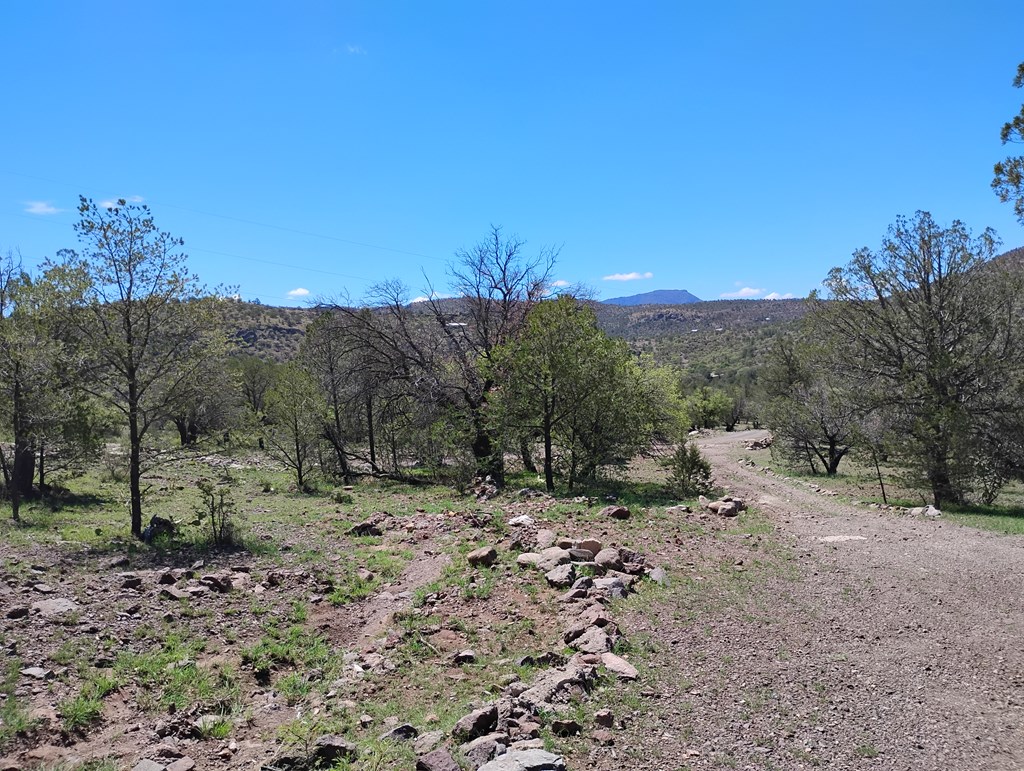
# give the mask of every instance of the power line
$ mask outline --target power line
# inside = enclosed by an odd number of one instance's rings
[[[147,203],[159,204],[159,206],[191,213],[280,231],[338,242],[356,246],[442,262],[446,260],[435,256],[352,240],[336,236],[309,231],[221,214],[199,210],[167,203],[151,202],[147,200]],[[73,185],[69,183],[38,176],[25,174],[8,170],[0,170],[4,174],[58,185],[77,190],[87,190],[92,189],[95,193],[95,188],[84,186]]]

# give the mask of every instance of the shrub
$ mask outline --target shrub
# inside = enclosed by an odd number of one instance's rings
[[[710,464],[695,445],[689,443],[684,440],[677,447],[673,454],[663,462],[669,472],[667,483],[672,492],[681,497],[695,497],[699,495],[709,493],[713,487],[712,470]]]
[[[208,480],[199,480],[197,486],[201,495],[200,504],[195,507],[197,518],[193,524],[201,527],[205,521],[209,529],[213,544],[220,546],[234,544],[237,535],[234,522],[235,504],[228,490]]]

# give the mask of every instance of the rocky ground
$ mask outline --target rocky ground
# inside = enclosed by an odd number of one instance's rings
[[[942,517],[914,516],[858,506],[763,469],[764,454],[744,450],[760,434],[744,432],[702,439],[720,485],[749,509],[723,513],[652,501],[557,500],[536,493],[428,506],[408,492],[383,501],[359,490],[290,518],[266,513],[252,529],[257,542],[280,544],[280,549],[230,552],[71,543],[11,531],[0,551],[0,632],[5,664],[1,769],[67,767],[185,771],[191,768],[357,768],[488,769],[1004,769],[1023,768],[1020,577],[1021,541],[957,526]],[[254,493],[246,500],[253,511],[269,511],[278,500]]]

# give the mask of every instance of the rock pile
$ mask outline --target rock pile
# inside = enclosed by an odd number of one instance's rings
[[[702,508],[723,517],[733,517],[738,516],[740,512],[745,511],[747,507],[745,503],[742,499],[726,496],[716,501],[711,501],[703,495],[699,497],[699,502]]]
[[[547,667],[528,683],[513,679],[496,701],[479,706],[458,721],[451,732],[451,747],[424,746],[416,767],[420,771],[454,771],[459,768],[452,754],[457,751],[479,771],[565,771],[564,759],[544,751],[539,732],[547,720],[558,735],[574,735],[583,731],[579,722],[558,718],[572,700],[584,697],[602,671],[624,682],[639,678],[638,669],[613,651],[624,636],[609,607],[611,600],[624,599],[644,575],[663,584],[668,579],[665,570],[648,565],[645,555],[625,547],[606,547],[599,539],[561,537],[549,529],[533,529],[534,521],[514,523],[533,532],[532,550],[519,554],[516,561],[520,568],[542,572],[549,586],[565,591],[559,598],[563,643],[575,652],[568,658],[555,651],[520,657],[518,664]],[[609,710],[600,710],[599,729],[592,738],[601,745],[614,744],[613,718]],[[466,556],[473,565],[484,565],[495,549],[486,546]],[[629,512],[623,507],[607,507],[601,514],[613,518],[624,518],[619,509]],[[524,540],[525,531],[513,539],[516,544]]]

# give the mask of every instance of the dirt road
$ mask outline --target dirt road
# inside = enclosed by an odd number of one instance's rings
[[[652,613],[631,620],[655,640],[649,695],[656,705],[636,712],[645,714],[615,758],[594,756],[596,767],[646,768],[835,769],[1024,769],[1024,607],[1021,598],[1024,539],[979,532],[939,519],[912,518],[848,505],[738,463],[745,442],[761,434],[745,432],[709,437],[700,444],[715,466],[716,478],[730,493],[744,498],[775,527],[776,566],[752,571],[750,582],[714,581],[702,598],[689,580]]]

